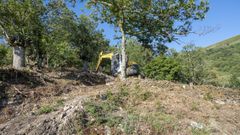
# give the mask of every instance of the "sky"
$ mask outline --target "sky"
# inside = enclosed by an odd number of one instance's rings
[[[240,34],[240,0],[209,0],[210,8],[210,9],[206,15],[205,19],[201,21],[197,21],[193,22],[192,29],[193,27],[193,31],[202,31],[203,28],[210,28],[214,30],[209,33],[201,36],[197,34],[191,34],[185,37],[180,37],[180,44],[174,43],[170,43],[166,45],[170,48],[174,48],[179,51],[184,45],[191,43],[195,44],[197,46],[201,47],[205,47],[213,44],[223,40],[234,36]],[[99,28],[104,29],[104,33],[106,38],[110,41],[111,45],[115,45],[115,44],[119,43],[119,40],[114,40],[115,31],[113,26],[105,23],[103,24],[99,24]],[[77,3],[77,5],[73,8],[74,12],[78,15],[83,14],[89,15],[91,13],[85,8],[84,7],[84,3]]]

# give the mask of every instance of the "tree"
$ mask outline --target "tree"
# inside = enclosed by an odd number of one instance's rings
[[[126,50],[128,58],[129,61],[133,61],[137,63],[140,67],[140,68],[143,67],[153,59],[153,54],[151,50],[147,48],[144,48],[141,43],[140,43],[135,39],[127,39],[126,44]]]
[[[143,0],[116,0],[112,1],[106,0],[89,0],[89,5],[94,9],[95,17],[99,20],[112,24],[116,27],[118,27],[122,35],[121,55],[122,55],[121,73],[121,77],[123,80],[126,76],[126,35],[135,36],[145,46],[150,48],[165,42],[170,42],[176,40],[175,35],[184,35],[188,34],[191,29],[191,22],[194,20],[198,20],[203,19],[205,14],[208,10],[208,1],[203,1],[197,2],[194,0],[175,0],[161,1],[153,0],[149,1]]]
[[[88,63],[93,63],[90,65],[95,65],[96,62],[97,64],[98,57],[100,52],[105,50],[109,45],[109,41],[104,38],[103,31],[97,29],[98,25],[96,22],[95,22],[90,18],[84,15],[81,15],[78,19],[76,23],[77,23],[77,27],[76,27],[75,31],[71,40],[73,47],[78,51],[78,55],[79,59],[83,60],[85,66],[83,67],[87,68],[88,67]],[[83,69],[86,70],[88,69]]]
[[[177,41],[179,36],[184,36],[192,32],[191,25],[193,21],[205,19],[204,18],[208,10],[208,1],[206,0],[196,1],[198,0],[165,0],[159,1],[155,0],[151,0],[147,5],[151,5],[146,7],[146,5],[137,3],[135,4],[134,9],[130,10],[132,11],[131,18],[134,19],[134,29],[131,28],[132,26],[126,28],[129,35],[134,36],[147,48],[151,48],[154,52],[158,54],[162,52],[168,48],[164,47],[166,42],[170,42]]]
[[[200,84],[204,82],[204,78],[206,77],[206,73],[205,69],[206,69],[204,60],[203,59],[200,52],[201,52],[200,48],[199,48],[192,44],[191,44],[184,46],[182,51],[178,58],[180,61],[182,68],[182,72],[184,76],[183,81],[189,83]]]
[[[0,45],[0,66],[4,66],[12,64],[11,63],[11,50],[8,46],[1,44]]]
[[[38,61],[39,65],[47,65],[47,67],[56,68],[68,66],[70,67],[73,66],[79,67],[80,65],[80,60],[78,56],[78,51],[73,47],[74,43],[73,42],[73,38],[81,38],[81,36],[77,37],[75,37],[77,29],[77,17],[75,13],[69,9],[64,1],[63,1],[51,0],[53,1],[49,1],[46,5],[46,11],[43,17],[44,31],[42,39],[43,44],[41,46],[34,48],[35,52],[36,52],[34,57]]]
[[[42,25],[41,22],[41,17],[44,12],[44,6],[42,1],[40,0],[34,0],[36,1],[28,0],[2,0],[0,3],[0,36],[5,38],[5,39],[10,46],[13,47],[13,67],[17,69],[22,69],[25,65],[25,48],[31,45],[32,44],[38,44],[40,41]]]
[[[77,16],[74,12],[69,9],[64,1],[52,1],[47,4],[47,8],[48,10],[46,14],[44,23],[46,28],[44,36],[44,44],[42,48],[45,59],[47,59],[49,66],[54,68],[66,66],[71,66],[78,67],[86,65],[82,67],[88,67],[88,63],[92,62],[91,65],[97,61],[98,55],[100,51],[105,49],[109,44],[109,43],[104,37],[102,29],[97,29],[98,25],[93,19],[84,15]]]

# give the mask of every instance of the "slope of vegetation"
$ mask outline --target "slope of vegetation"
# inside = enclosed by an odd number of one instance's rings
[[[215,73],[217,81],[221,84],[219,85],[229,85],[229,80],[234,76],[240,77],[240,35],[239,35],[223,41],[215,44],[211,46],[204,49],[204,54],[203,56],[207,64],[209,70]]]

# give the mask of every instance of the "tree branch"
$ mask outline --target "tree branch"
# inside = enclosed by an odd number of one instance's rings
[[[0,26],[3,32],[3,33],[7,39],[8,41],[9,39],[9,35],[8,35],[6,30],[4,28],[2,24],[2,22],[0,22]]]
[[[107,2],[96,0],[90,0],[94,3],[98,3],[98,2],[106,6],[112,7],[113,5]]]

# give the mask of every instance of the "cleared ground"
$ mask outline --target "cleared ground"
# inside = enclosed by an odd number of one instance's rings
[[[0,134],[145,134],[223,134],[236,135],[240,134],[240,90],[236,90],[224,88],[219,88],[211,86],[192,86],[165,81],[156,81],[147,79],[129,78],[126,81],[122,82],[115,78],[110,77],[103,74],[89,73],[84,73],[77,70],[67,70],[56,72],[44,71],[44,73],[27,72],[25,73],[13,70],[7,70],[5,69],[0,71],[1,75],[0,87],[1,91],[0,96],[1,103],[0,118]]]

